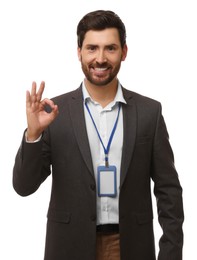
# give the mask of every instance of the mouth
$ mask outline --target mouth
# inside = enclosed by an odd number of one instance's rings
[[[111,66],[105,66],[107,65],[100,67],[96,66],[92,66],[90,69],[91,73],[92,73],[96,76],[101,76],[99,77],[104,76],[106,76],[111,68],[109,67]]]
[[[104,67],[100,68],[94,68],[95,71],[104,71],[108,69],[108,67]]]

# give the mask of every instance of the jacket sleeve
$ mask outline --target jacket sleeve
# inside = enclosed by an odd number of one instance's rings
[[[50,150],[45,138],[42,137],[40,141],[35,143],[27,143],[25,140],[25,135],[23,135],[22,141],[15,158],[15,163],[13,169],[13,186],[15,190],[19,195],[23,196],[27,196],[33,193],[38,189],[40,185],[51,173],[50,168]]]
[[[177,172],[175,168],[174,161],[174,157],[169,140],[169,138],[165,123],[161,111],[161,105],[158,114],[153,149],[152,171],[153,175],[152,176],[154,183],[154,193],[156,197],[157,203],[158,216],[159,222],[163,231],[162,237],[160,238],[159,245],[160,249],[159,251],[158,260],[182,260],[183,234],[182,226],[184,218],[182,196],[182,188],[180,184]]]

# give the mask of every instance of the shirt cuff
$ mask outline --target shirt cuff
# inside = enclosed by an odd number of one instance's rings
[[[42,137],[42,135],[39,136],[39,138],[33,141],[31,141],[27,140],[27,130],[25,133],[25,139],[26,143],[35,143],[40,141]]]

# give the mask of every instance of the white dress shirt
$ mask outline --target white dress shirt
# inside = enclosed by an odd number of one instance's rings
[[[114,100],[104,108],[97,102],[94,101],[90,96],[86,88],[84,82],[82,87],[84,99],[84,108],[86,125],[89,142],[94,170],[95,179],[97,185],[97,166],[105,166],[105,156],[104,149],[100,141],[94,125],[85,105],[85,101],[87,103],[90,111],[94,120],[101,138],[105,147],[107,147],[108,142],[118,114],[119,103],[126,103],[126,102],[123,96],[122,89],[119,82],[116,95]],[[118,122],[117,127],[113,137],[110,149],[108,156],[109,161],[109,165],[113,165],[116,166],[117,178],[117,197],[99,197],[97,191],[97,225],[102,224],[119,223],[119,197],[120,175],[120,170],[122,153],[123,139],[123,116],[122,109],[121,107]]]

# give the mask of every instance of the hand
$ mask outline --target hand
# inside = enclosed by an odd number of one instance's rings
[[[41,82],[39,90],[36,93],[36,84],[34,81],[32,84],[31,94],[28,90],[26,93],[26,105],[27,125],[28,125],[27,132],[27,137],[28,141],[34,141],[39,138],[39,137],[42,133],[48,126],[56,117],[58,114],[58,106],[54,104],[53,100],[48,99],[40,100],[42,99],[42,95],[45,87],[45,83]],[[45,107],[46,105],[50,106],[51,110],[50,114],[45,111]]]

